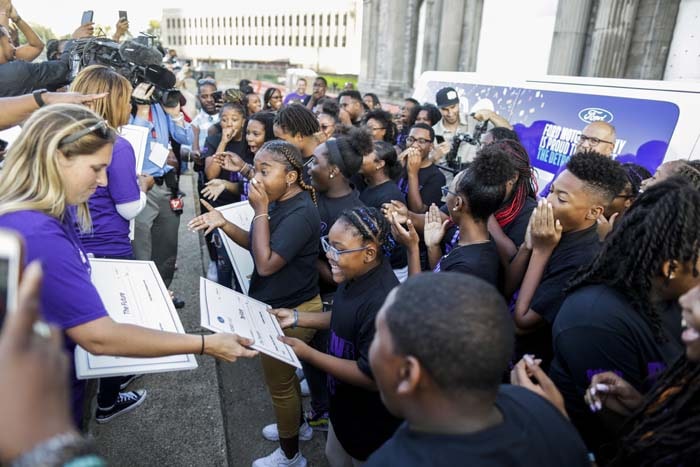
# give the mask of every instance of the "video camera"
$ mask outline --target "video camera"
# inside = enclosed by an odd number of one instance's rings
[[[161,103],[167,107],[173,107],[178,104],[181,96],[180,91],[173,88],[176,81],[175,75],[162,65],[163,54],[154,46],[154,36],[143,35],[132,40],[128,40],[120,44],[110,39],[102,37],[92,37],[75,40],[70,53],[70,74],[71,80],[86,66],[97,64],[110,67],[129,80],[134,87],[144,82],[154,85],[155,89],[149,102],[136,102],[142,104]]]
[[[475,124],[473,135],[466,133],[457,133],[453,138],[451,148],[447,155],[445,157],[445,161],[448,167],[457,170],[461,170],[462,164],[458,157],[458,152],[461,144],[465,143],[473,145],[477,147],[481,145],[481,137],[488,129],[488,119],[483,122]]]

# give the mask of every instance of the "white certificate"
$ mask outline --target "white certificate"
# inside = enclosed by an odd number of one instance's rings
[[[250,251],[240,246],[227,236],[221,228],[219,232],[239,283],[244,293],[248,295],[250,281],[254,268],[253,260]],[[247,200],[215,208],[220,211],[226,220],[236,225],[246,231],[250,230],[251,223],[254,216],[254,210]]]
[[[142,173],[147,141],[148,141],[149,129],[145,127],[129,124],[131,125],[125,125],[119,128],[120,135],[130,143],[135,155],[135,167],[137,177]],[[134,241],[135,220],[131,219],[129,224],[130,228],[129,239]]]
[[[154,263],[149,261],[116,260],[91,258],[90,263],[92,270],[91,278],[111,318],[117,322],[137,325],[153,329],[184,334],[184,329],[167,290]],[[153,358],[135,358],[93,355],[78,346],[75,351],[76,376],[80,379],[195,369],[198,365],[193,354]]]
[[[200,278],[200,300],[201,326],[215,332],[235,333],[243,337],[251,338],[256,342],[250,347],[290,365],[301,368],[301,364],[291,347],[278,340],[279,336],[284,335],[275,316],[268,312],[269,306],[242,294],[204,278]]]

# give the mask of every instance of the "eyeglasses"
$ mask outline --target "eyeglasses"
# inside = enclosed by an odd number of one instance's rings
[[[384,127],[368,127],[370,126],[366,127],[371,131],[374,132],[387,129]]]
[[[321,237],[321,241],[322,247],[325,252],[330,254],[330,259],[334,261],[338,261],[340,256],[341,255],[347,253],[362,251],[368,248],[370,246],[366,246],[359,248],[343,250],[339,250],[332,246],[330,244],[328,240],[328,235]]]
[[[100,130],[100,135],[103,139],[107,139],[109,136],[109,130],[107,124],[104,120],[101,120],[91,126],[66,137],[59,143],[59,147],[78,141],[81,138],[95,131]]]
[[[458,196],[458,194],[454,192],[449,189],[449,185],[444,185],[446,186],[441,187],[442,196],[445,197],[449,194],[453,195],[454,196]]]
[[[582,134],[578,136],[578,140],[579,144],[583,144],[587,141],[591,147],[594,147],[601,143],[606,143],[615,145],[614,144],[614,143],[610,141],[602,140],[598,138],[594,137],[588,137]]]
[[[431,141],[427,139],[421,138],[415,138],[411,136],[407,137],[406,142],[409,146],[415,144],[413,143],[417,142],[421,145],[425,145],[431,143]]]
[[[209,84],[216,86],[217,85],[216,80],[215,80],[211,78],[203,78],[198,80],[198,85],[202,85]]]

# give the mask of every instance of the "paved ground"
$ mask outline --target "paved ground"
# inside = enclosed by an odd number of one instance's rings
[[[92,420],[88,426],[88,432],[95,438],[101,454],[105,456],[109,465],[117,466],[249,466],[254,459],[272,452],[276,447],[276,443],[265,441],[259,432],[263,425],[273,422],[271,403],[264,384],[259,359],[241,361],[234,364],[218,363],[207,357],[197,357],[200,367],[193,371],[147,375],[136,381],[130,389],[146,388],[149,396],[141,407],[104,425],[98,425]],[[199,278],[209,260],[200,242],[200,236],[187,231],[185,223],[194,216],[194,176],[182,176],[181,188],[186,194],[184,212],[181,219],[178,256],[178,270],[170,288],[186,301],[186,307],[179,312],[184,326],[188,332],[199,333]],[[314,439],[302,445],[302,450],[312,466],[327,466],[323,453],[324,435],[316,433]]]

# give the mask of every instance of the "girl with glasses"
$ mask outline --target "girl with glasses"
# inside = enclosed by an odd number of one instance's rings
[[[276,88],[268,88],[264,94],[264,102],[263,109],[267,111],[271,111],[276,112],[282,108],[283,100],[282,94],[280,90]]]
[[[316,314],[287,309],[272,310],[283,327],[305,326],[321,329],[330,329],[331,337],[327,352],[316,350],[297,338],[283,338],[284,342],[291,346],[299,358],[325,371],[328,375],[327,383],[330,396],[330,425],[325,451],[330,465],[360,465],[393,434],[400,421],[388,413],[381,400],[368,363],[369,347],[375,333],[375,317],[390,292],[398,283],[386,258],[391,248],[390,226],[376,208],[357,207],[342,213],[322,242],[334,279],[339,285],[335,298],[332,312]]]
[[[311,313],[322,312],[322,302],[319,294],[317,262],[319,254],[320,218],[314,202],[315,191],[302,180],[302,155],[291,143],[275,140],[265,143],[255,155],[255,175],[250,182],[248,199],[255,212],[249,232],[225,220],[220,212],[213,210],[190,221],[188,227],[195,231],[204,230],[206,234],[220,227],[234,242],[251,251],[254,267],[248,295],[275,308],[292,308]],[[268,389],[271,395],[276,418],[280,447],[271,454],[254,462],[252,466],[279,465],[302,465],[306,463],[299,450],[299,422],[302,418],[300,385],[294,367],[264,355],[261,360]],[[308,342],[316,332],[312,329],[299,327],[287,330],[287,334]]]

